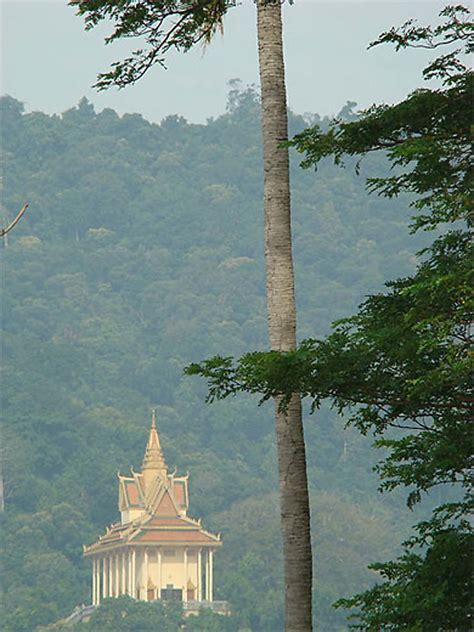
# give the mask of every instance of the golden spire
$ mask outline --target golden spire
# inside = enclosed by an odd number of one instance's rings
[[[146,447],[142,469],[142,471],[151,470],[166,475],[167,473],[167,468],[164,459],[156,426],[156,412],[154,408],[152,414],[152,422],[148,442]]]

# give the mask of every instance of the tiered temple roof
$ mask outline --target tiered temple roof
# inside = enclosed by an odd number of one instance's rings
[[[186,546],[193,545],[214,548],[221,545],[220,536],[211,533],[202,528],[200,520],[196,520],[187,516],[189,503],[188,488],[188,475],[176,477],[174,473],[169,474],[163,455],[156,426],[155,412],[153,412],[152,425],[146,449],[141,473],[132,472],[129,477],[118,474],[119,484],[119,508],[122,517],[121,521],[114,524],[93,544],[84,548],[84,555],[89,556],[99,555],[112,549],[130,545]]]

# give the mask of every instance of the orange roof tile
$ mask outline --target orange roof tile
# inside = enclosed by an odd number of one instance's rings
[[[158,506],[155,511],[155,516],[177,516],[177,512],[173,502],[170,496],[168,491],[165,491],[162,497]]]
[[[127,481],[126,486],[128,498],[131,506],[139,506],[141,503],[140,495],[135,481]]]
[[[173,487],[174,494],[176,501],[179,505],[185,506],[186,505],[185,498],[185,494],[184,483],[180,481],[180,482],[175,481]]]
[[[179,517],[155,517],[146,523],[146,527],[157,527],[178,526],[193,526],[193,525]]]
[[[180,530],[176,531],[172,530],[154,531],[156,530],[143,532],[135,541],[146,542],[215,542],[214,538],[203,533],[197,530]]]

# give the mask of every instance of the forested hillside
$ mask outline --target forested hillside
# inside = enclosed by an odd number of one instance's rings
[[[28,199],[31,209],[3,244],[3,402],[2,455],[6,507],[2,518],[4,615],[1,626],[5,632],[29,631],[69,613],[75,605],[90,602],[89,564],[81,559],[83,543],[89,543],[117,517],[117,472],[140,467],[153,405],[157,408],[158,426],[168,465],[190,473],[191,515],[201,516],[206,527],[222,533],[224,547],[216,557],[215,598],[229,600],[241,626],[256,632],[281,631],[283,604],[276,469],[271,405],[258,408],[256,399],[242,398],[206,406],[206,386],[199,379],[183,376],[183,366],[212,355],[236,355],[266,346],[261,191],[262,177],[259,112],[255,92],[232,86],[227,113],[200,126],[173,115],[155,126],[136,114],[119,117],[112,109],[96,113],[86,100],[59,116],[23,112],[23,105],[11,97],[2,98],[3,225]],[[324,163],[317,172],[303,172],[295,160],[292,169],[295,256],[300,338],[326,334],[332,320],[351,313],[365,295],[382,287],[383,281],[409,273],[421,239],[407,236],[407,203],[366,196],[363,177]],[[408,516],[401,497],[379,495],[371,468],[378,458],[368,439],[346,429],[335,411],[324,410],[306,419],[315,560],[315,615],[319,632],[345,630],[345,614],[331,609],[331,602],[374,583],[376,576],[365,568],[370,561],[390,558],[414,516]],[[291,115],[290,128],[293,134],[307,125],[301,117]],[[383,156],[367,160],[366,169],[384,170]]]

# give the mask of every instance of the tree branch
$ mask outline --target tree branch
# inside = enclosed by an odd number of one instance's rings
[[[5,236],[14,228],[21,218],[26,211],[29,205],[27,202],[22,208],[17,215],[12,221],[12,222],[5,227],[0,229],[0,237],[4,237]]]

